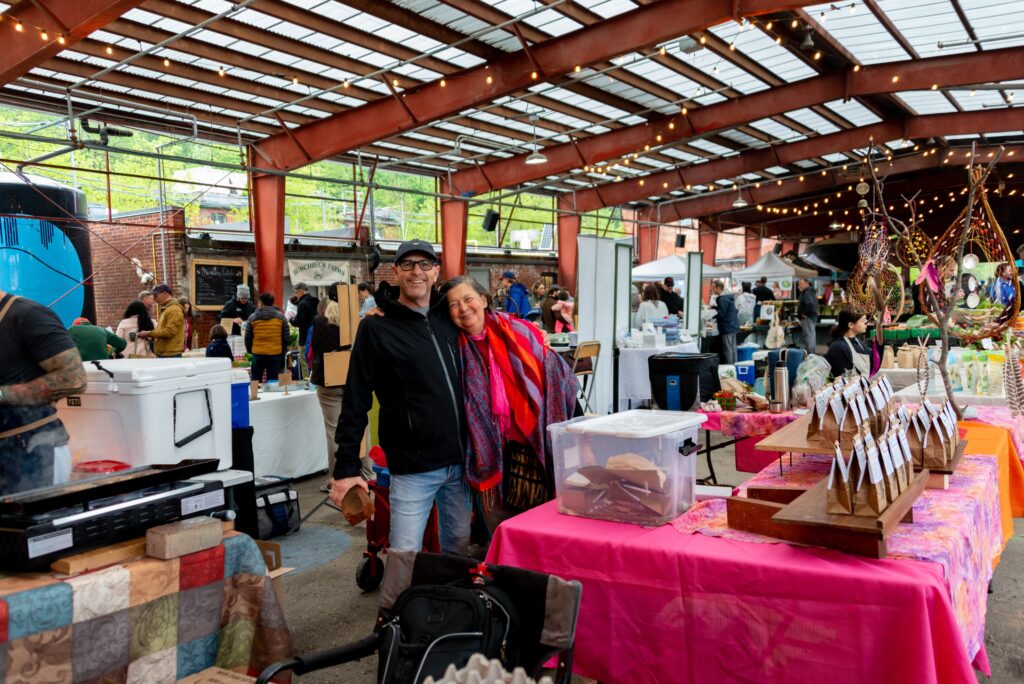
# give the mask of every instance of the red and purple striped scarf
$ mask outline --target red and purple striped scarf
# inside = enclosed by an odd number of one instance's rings
[[[502,384],[514,426],[526,439],[544,464],[548,458],[549,442],[546,429],[549,424],[566,420],[573,415],[576,403],[577,382],[564,360],[545,346],[539,331],[531,324],[497,313],[487,312],[484,334],[494,365],[500,371]],[[492,410],[491,383],[496,380],[491,378],[492,359],[484,358],[477,346],[464,334],[459,338],[463,367],[464,397],[469,438],[465,472],[467,482],[476,491],[486,492],[499,486],[502,478],[502,454],[508,435],[504,434]]]

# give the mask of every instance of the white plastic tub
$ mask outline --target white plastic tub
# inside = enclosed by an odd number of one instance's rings
[[[549,426],[552,442],[557,503],[560,513],[644,525],[659,525],[668,522],[687,510],[694,502],[699,427],[707,417],[698,413],[669,411],[633,410],[594,418],[584,417]]]
[[[220,460],[219,470],[231,467],[231,361],[223,358],[123,359],[83,363],[89,379],[87,389],[81,394],[58,401],[58,412],[70,435],[69,447],[73,463],[96,460],[116,460],[135,466],[157,463],[176,463],[184,459],[215,458]]]

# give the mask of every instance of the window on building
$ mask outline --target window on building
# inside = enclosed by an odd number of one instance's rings
[[[227,217],[226,213],[220,212],[212,212],[210,215],[210,222],[215,225],[218,225],[227,223]]]

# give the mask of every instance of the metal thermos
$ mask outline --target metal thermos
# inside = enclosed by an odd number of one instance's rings
[[[775,368],[774,375],[774,394],[773,401],[780,403],[784,411],[789,410],[790,406],[789,375],[788,368],[783,365]]]

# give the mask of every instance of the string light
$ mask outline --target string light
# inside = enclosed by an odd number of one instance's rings
[[[23,32],[24,30],[23,23],[19,20],[18,20],[15,26],[15,30],[18,32]]]
[[[489,85],[493,83],[493,77],[490,75],[489,74],[486,78],[486,83]]]
[[[105,50],[106,52],[106,54],[111,55],[113,54],[113,49],[112,47],[108,45]]]
[[[574,72],[577,73],[578,73],[581,71],[581,67],[578,65],[577,64],[574,68]]]
[[[688,110],[686,106],[683,106],[681,109],[681,115],[685,116],[688,114]]]
[[[343,88],[348,89],[350,86],[349,80],[348,82],[347,78],[343,83]],[[443,79],[441,82],[441,87],[444,87],[445,84]]]
[[[41,31],[40,36],[41,40],[45,42],[49,41],[49,37],[47,32],[45,30]]]
[[[446,81],[445,79],[441,79],[440,83],[440,87],[442,88],[446,87]],[[348,83],[346,80],[345,87],[348,87]]]
[[[813,59],[816,61],[820,60],[821,56],[821,52],[820,51],[816,51],[813,56]]]
[[[297,85],[299,84],[299,80],[297,76],[293,76],[292,81],[293,85]]]
[[[899,81],[899,77],[898,75],[894,75],[891,80],[892,80],[892,83],[896,83]]]
[[[218,71],[218,75],[221,77],[225,77],[226,74],[224,66],[220,66]]]
[[[855,64],[853,68],[854,73],[855,72],[859,72],[861,69],[861,65],[857,64]]]
[[[66,40],[63,34],[59,34],[57,40],[60,45],[64,45],[66,44]]]
[[[531,79],[533,80],[537,80],[538,78],[538,74],[536,71],[532,71],[531,74]]]
[[[772,29],[773,25],[773,21],[768,21],[765,27],[765,29],[770,31]]]
[[[164,57],[163,62],[164,67],[169,67],[170,65],[170,60],[167,58],[165,58]]]

